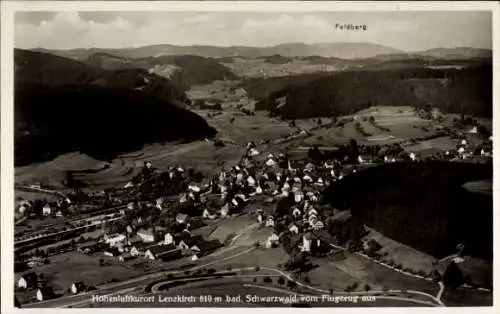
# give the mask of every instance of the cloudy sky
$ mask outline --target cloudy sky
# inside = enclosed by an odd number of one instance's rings
[[[368,42],[380,44],[407,51],[413,51],[441,47],[451,47],[469,46],[479,48],[492,48],[492,20],[490,12],[372,12],[297,13],[191,12],[17,12],[15,16],[15,46],[19,48],[34,48],[63,49],[96,47],[105,48],[135,47],[154,44],[203,45],[229,46],[234,45],[259,46],[269,46],[289,42],[317,43],[322,42]],[[335,29],[336,23],[345,24],[365,24],[367,31],[352,31]]]

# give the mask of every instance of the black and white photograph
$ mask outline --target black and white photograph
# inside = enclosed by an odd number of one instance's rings
[[[493,307],[494,229],[493,165],[494,95],[494,3],[456,7],[450,2],[441,10],[389,4],[382,11],[373,3],[350,10],[332,5],[319,10],[309,3],[247,3],[239,9],[237,1],[230,1],[230,10],[206,1],[191,6],[150,3],[147,8],[111,1],[104,10],[97,2],[38,6],[34,0],[23,7],[7,2],[12,25],[2,23],[2,29],[10,26],[11,48],[2,47],[2,293],[7,290],[13,310],[36,308],[223,308],[296,307],[329,308],[393,307],[400,308],[455,307]]]

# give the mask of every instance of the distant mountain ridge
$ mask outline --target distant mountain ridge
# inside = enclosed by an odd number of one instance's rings
[[[190,101],[183,92],[175,87],[173,83],[163,77],[135,67],[127,67],[117,68],[116,71],[106,69],[99,67],[93,67],[81,62],[51,54],[19,49],[16,49],[14,53],[15,79],[16,84],[26,83],[33,84],[38,84],[56,87],[67,85],[94,85],[113,88],[124,88],[130,90],[136,90],[172,103],[182,107],[186,106]]]
[[[165,78],[172,82],[178,88],[185,90],[194,85],[200,85],[209,84],[217,80],[239,80],[238,76],[234,74],[231,70],[215,60],[195,55],[167,55],[159,57],[149,57],[133,59],[118,56],[103,52],[98,52],[88,57],[84,62],[91,66],[108,70],[131,69],[142,69]]]
[[[473,57],[492,57],[491,49],[481,49],[468,47],[448,48],[438,48],[416,52],[407,52],[386,46],[370,43],[354,43],[341,42],[337,43],[318,43],[314,44],[294,43],[288,43],[267,47],[230,46],[230,47],[196,45],[188,46],[179,46],[167,44],[154,45],[132,48],[108,49],[95,48],[85,49],[57,50],[33,49],[37,51],[43,51],[79,60],[85,60],[92,55],[96,53],[109,53],[116,56],[135,59],[139,58],[158,57],[166,55],[196,55],[211,58],[235,57],[254,58],[265,57],[275,55],[280,55],[284,57],[305,57],[309,56],[332,57],[346,59],[369,58],[382,55],[396,55],[400,54],[429,56],[434,57],[445,57],[450,56],[466,58]]]

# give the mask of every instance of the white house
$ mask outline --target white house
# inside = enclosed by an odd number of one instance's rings
[[[227,202],[220,210],[220,216],[222,217],[226,217],[229,213],[229,205]]]
[[[275,225],[274,218],[271,216],[270,215],[266,221],[265,226],[268,227],[274,227]]]
[[[25,212],[26,208],[24,205],[21,205],[20,207],[19,205],[18,212],[22,214],[23,213]]]
[[[85,288],[85,284],[84,286],[83,282],[74,282],[70,287],[69,291],[70,290],[72,294],[76,294],[83,291]]]
[[[252,187],[254,187],[256,183],[255,179],[251,176],[250,175],[247,179],[248,185]]]
[[[48,287],[42,287],[44,288],[39,288],[37,291],[36,297],[38,301],[41,301],[53,298],[55,295],[55,294],[52,288]]]
[[[302,252],[310,252],[311,245],[311,241],[308,235],[304,235],[303,238],[301,249]]]
[[[131,182],[127,182],[124,186],[125,189],[134,187],[134,184]]]
[[[200,188],[198,186],[194,185],[189,185],[188,188],[189,190],[197,193],[200,192]]]
[[[303,181],[309,182],[309,183],[313,181],[311,177],[309,175],[305,175],[302,179],[303,179]]]
[[[216,217],[217,216],[211,213],[210,212],[207,208],[205,208],[202,215],[204,217],[202,218],[215,219]]]
[[[318,220],[318,219],[311,223],[311,224],[314,230],[319,230],[324,228],[324,226],[323,222],[319,221],[321,220]]]
[[[409,155],[409,157],[412,161],[416,161],[416,154],[413,152],[412,151]]]
[[[195,254],[193,254],[190,258],[190,260],[194,262],[195,261],[196,261],[200,258]]]
[[[132,210],[134,209],[134,204],[135,203],[132,202],[128,203],[127,208],[127,209]]]
[[[188,246],[184,240],[180,240],[177,246],[177,247],[183,250],[188,250],[190,248],[189,245]]]
[[[481,149],[481,156],[484,157],[489,157],[491,156],[491,152],[487,151],[483,149]]]
[[[140,239],[141,237],[142,242],[146,243],[150,243],[154,242],[154,235],[152,231],[153,230],[141,230],[137,232],[137,235]]]
[[[248,152],[248,156],[256,156],[260,154],[260,152],[254,148],[251,148]]]
[[[295,217],[299,217],[301,215],[301,211],[299,209],[295,207],[292,212],[292,215]]]
[[[292,233],[298,234],[299,233],[299,229],[297,225],[293,224],[289,227],[289,231]]]
[[[180,202],[181,204],[187,202],[187,195],[185,194],[183,194],[179,200],[179,204]]]
[[[50,215],[52,210],[50,206],[50,204],[49,206],[48,204],[44,206],[42,210],[42,214],[45,216],[46,216]]]
[[[178,213],[176,217],[176,221],[180,224],[181,224],[185,223],[188,217],[188,215],[186,214]]]
[[[24,277],[20,277],[17,284],[17,287],[22,289],[26,289],[28,285],[26,279]]]
[[[273,233],[266,241],[266,248],[271,248],[273,245],[274,244],[279,242],[279,238],[277,234],[275,233]]]
[[[461,145],[467,145],[467,140],[466,139],[462,139],[461,141]]]
[[[262,188],[259,186],[257,186],[255,193],[258,194],[262,194],[263,192]]]
[[[308,211],[308,215],[311,216],[317,216],[318,214],[318,212],[313,208],[312,208]]]
[[[164,235],[164,239],[163,243],[166,245],[171,244],[175,244],[174,242],[174,238],[172,234],[171,233],[167,233]]]
[[[257,219],[259,223],[262,223],[263,221],[263,216],[260,212],[257,216]]]
[[[473,128],[469,130],[469,133],[473,134],[477,134],[478,132],[477,126],[474,126]]]
[[[277,163],[272,159],[268,159],[266,162],[266,166],[271,167],[275,166]]]

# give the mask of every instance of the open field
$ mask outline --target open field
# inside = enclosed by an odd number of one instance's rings
[[[63,155],[51,161],[16,169],[16,182],[28,184],[37,181],[44,181],[59,188],[63,188],[64,170],[99,170],[92,173],[75,172],[75,178],[88,184],[88,188],[92,190],[125,185],[139,170],[146,161],[152,161],[156,167],[160,168],[172,163],[178,162],[187,167],[194,167],[206,175],[210,175],[225,165],[231,166],[237,163],[245,151],[244,145],[250,141],[273,140],[284,138],[294,131],[287,121],[268,117],[265,112],[257,112],[255,116],[248,116],[236,110],[228,109],[208,119],[209,110],[196,110],[196,113],[205,118],[218,132],[218,137],[226,141],[226,147],[215,147],[212,142],[198,141],[187,143],[161,143],[144,146],[142,150],[124,154],[107,163],[108,167],[104,167],[105,163],[82,154],[74,153]],[[313,119],[295,120],[297,127],[307,130],[313,135],[291,140],[281,144],[265,144],[258,147],[261,153],[282,150],[286,147],[322,145],[327,146],[346,143],[351,139],[356,139],[360,144],[379,145],[401,142],[411,139],[430,136],[437,133],[437,123],[419,118],[411,107],[374,107],[338,119],[349,121],[341,127],[327,127],[330,119],[322,118],[323,127],[319,127]],[[414,151],[423,155],[437,151],[455,147],[459,142],[443,135],[435,139],[425,140],[406,147],[407,151]],[[370,136],[365,136],[356,129],[354,121],[347,120],[355,118]],[[469,141],[474,143],[480,140],[479,134],[467,134]],[[451,115],[440,125],[451,126]],[[374,124],[368,121],[368,117],[374,117]],[[427,132],[421,127],[426,127]]]
[[[370,229],[366,239],[373,239],[380,244],[382,248],[379,253],[387,252],[388,254],[384,259],[393,259],[397,263],[402,264],[404,268],[408,268],[416,271],[423,270],[427,273],[433,269],[433,262],[437,262],[437,259],[430,255],[417,250],[411,247],[398,242],[386,237],[376,230]]]
[[[284,63],[280,64],[266,62],[266,59],[255,59],[233,58],[233,62],[221,63],[225,66],[229,68],[237,75],[241,77],[261,77],[265,75],[267,77],[282,76],[298,74],[330,71],[337,71],[341,69],[339,66],[320,64],[311,64],[306,60],[294,59]]]
[[[55,290],[61,289],[65,291],[70,287],[73,282],[82,280],[85,284],[95,286],[108,282],[114,279],[120,281],[140,275],[141,272],[115,264],[109,265],[99,266],[99,256],[91,256],[76,252],[71,252],[50,257],[49,256],[50,264],[43,265],[37,268],[38,272],[43,273],[48,280],[49,284],[55,288]]]
[[[438,289],[437,284],[420,279],[401,274],[385,267],[359,256],[353,255],[349,255],[345,259],[334,262],[334,266],[357,279],[375,286],[385,287],[391,289],[417,290],[433,294],[437,293]]]
[[[319,265],[302,276],[307,276],[310,280],[310,285],[321,289],[328,290],[332,289],[336,291],[342,291],[352,284],[357,283],[358,285],[358,290],[363,291],[365,284],[370,284],[371,290],[378,290],[382,288],[382,286],[378,286],[362,280],[350,274],[336,265],[337,261],[334,261],[329,258],[316,258],[312,264]]]
[[[281,245],[280,247],[267,249],[262,247],[256,249],[250,253],[239,256],[227,261],[225,265],[235,268],[253,267],[257,266],[262,267],[278,268],[277,265],[279,264],[283,265],[289,258],[288,254],[284,250]]]
[[[256,225],[257,221],[251,217],[246,215],[241,215],[243,216],[229,217],[219,220],[217,224],[217,228],[210,234],[210,239],[217,239],[222,242],[226,240],[228,236],[237,234],[238,232],[242,232],[246,228],[251,229],[252,225]]]

